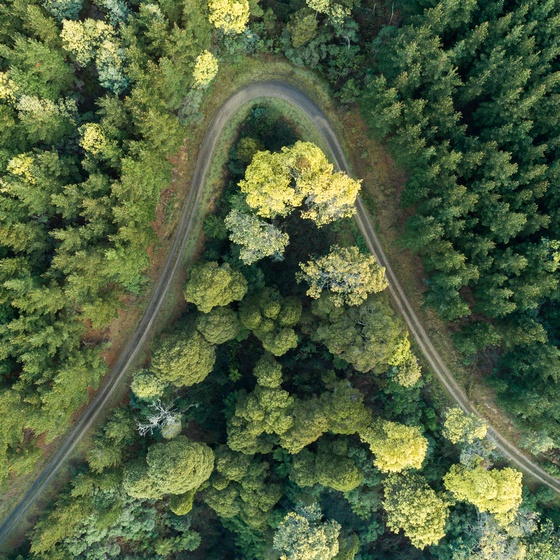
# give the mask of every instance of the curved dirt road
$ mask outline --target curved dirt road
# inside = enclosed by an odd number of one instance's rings
[[[81,418],[69,432],[58,450],[28,492],[0,527],[0,544],[7,538],[71,454],[107,403],[115,388],[137,356],[151,331],[158,313],[172,285],[178,270],[187,240],[193,231],[197,207],[202,197],[204,183],[220,134],[230,119],[242,106],[259,98],[277,98],[287,101],[305,113],[314,123],[329,148],[335,167],[350,173],[350,169],[336,135],[321,110],[300,90],[285,82],[270,81],[251,84],[231,96],[219,109],[209,126],[200,149],[190,191],[184,207],[171,250],[160,280],[154,289],[145,312],[131,340],[96,396],[88,406]],[[461,408],[468,412],[476,412],[431,343],[428,336],[411,307],[385,256],[378,238],[362,202],[358,198],[356,220],[369,247],[379,264],[385,267],[391,297],[428,362],[449,393]],[[528,459],[491,427],[488,434],[494,440],[500,452],[521,470],[560,493],[560,482]]]

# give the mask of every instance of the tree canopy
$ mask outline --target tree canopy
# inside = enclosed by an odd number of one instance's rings
[[[369,428],[360,433],[362,440],[368,444],[375,457],[374,464],[383,472],[398,472],[411,468],[420,469],[428,448],[428,441],[421,433],[418,427],[408,426],[385,420],[378,420]]]
[[[379,292],[385,289],[388,285],[384,275],[384,269],[378,266],[373,255],[362,255],[357,247],[344,247],[332,246],[328,255],[300,264],[301,271],[297,277],[298,281],[306,281],[309,285],[307,295],[317,300],[323,291],[327,291],[333,304],[338,307],[344,305],[359,305],[364,302],[369,294]]]
[[[275,550],[279,552],[281,560],[329,560],[335,557],[339,551],[338,537],[341,526],[335,521],[321,522],[322,514],[318,505],[300,506],[295,512],[289,512],[279,526],[274,536],[273,546]]]
[[[510,468],[485,470],[482,466],[470,469],[462,465],[452,465],[451,469],[444,477],[445,487],[459,500],[467,501],[475,505],[480,511],[492,513],[500,524],[506,525],[512,520],[521,503],[522,483],[522,474]]]
[[[448,505],[428,484],[424,477],[420,475],[404,474],[406,475],[392,475],[385,481],[384,486],[385,497],[383,503],[384,508],[387,513],[387,525],[394,533],[402,530],[416,548],[423,549],[427,546],[436,544],[445,534],[444,529],[448,515]]]
[[[215,362],[215,346],[208,342],[194,327],[190,326],[185,331],[181,331],[161,340],[152,353],[151,368],[158,378],[164,382],[171,383],[177,386],[189,386],[201,382],[211,372]]]
[[[195,265],[191,268],[189,279],[186,284],[184,292],[186,301],[194,303],[200,311],[207,313],[217,306],[225,306],[234,301],[242,300],[247,291],[247,282],[241,273],[232,269],[228,263],[220,265],[216,262],[209,262],[203,264]]]

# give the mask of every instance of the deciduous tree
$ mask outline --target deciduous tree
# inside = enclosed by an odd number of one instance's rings
[[[218,60],[213,54],[206,50],[199,54],[196,60],[193,72],[193,78],[196,86],[203,89],[209,85],[218,73]]]
[[[249,4],[248,0],[208,0],[209,19],[218,29],[222,29],[227,34],[238,34],[243,32],[248,22],[250,13]]]
[[[482,512],[488,512],[494,515],[497,521],[502,525],[506,525],[513,520],[522,499],[522,473],[510,468],[486,470],[482,466],[469,469],[462,465],[452,465],[450,470],[443,478],[445,486],[458,500],[465,501],[473,504]]]
[[[368,372],[381,373],[390,369],[390,362],[403,337],[404,327],[388,305],[382,300],[374,295],[370,295],[366,301],[358,306],[348,308],[335,306],[331,299],[329,294],[325,293],[312,304],[312,312],[319,319],[318,324],[311,334],[313,339],[324,344],[332,354],[337,355],[353,365],[360,372]]]
[[[179,332],[160,341],[153,352],[151,365],[152,369],[159,379],[177,386],[189,386],[201,382],[212,370],[215,360],[215,346],[209,343],[193,326],[184,331]]]
[[[266,288],[260,292],[243,301],[240,307],[240,321],[244,326],[252,331],[255,336],[261,340],[264,348],[276,356],[281,356],[291,349],[297,347],[297,335],[292,327],[298,323],[301,316],[301,303],[297,298],[291,297],[283,298],[277,290],[272,288]]]
[[[219,345],[233,339],[239,334],[241,326],[237,316],[236,312],[231,309],[224,307],[218,307],[212,309],[209,313],[202,314],[197,318],[196,325],[197,329],[210,344]]]
[[[378,266],[373,255],[362,255],[357,247],[341,247],[334,245],[328,255],[300,264],[301,272],[296,275],[298,282],[304,280],[309,284],[307,295],[317,300],[323,291],[327,291],[333,304],[338,307],[345,304],[351,306],[359,305],[365,301],[370,293],[380,292],[388,286],[384,268]]]
[[[450,441],[455,444],[462,442],[470,444],[477,440],[485,437],[487,432],[487,424],[483,419],[472,414],[468,414],[464,412],[457,406],[448,409],[445,413],[445,419],[442,434]]]
[[[249,213],[244,213],[234,209],[226,217],[224,222],[230,233],[229,237],[231,241],[240,246],[240,259],[247,265],[252,264],[266,257],[270,257],[274,260],[282,260],[284,251],[289,242],[289,238],[288,234],[283,232],[274,225]]]
[[[217,306],[225,306],[234,301],[242,300],[247,291],[247,282],[241,273],[232,269],[228,263],[220,265],[215,261],[193,266],[190,273],[189,279],[185,287],[184,293],[186,301],[194,303],[200,311],[207,313]]]
[[[448,514],[448,504],[431,488],[423,477],[419,475],[393,475],[387,478],[384,484],[385,498],[383,502],[383,506],[387,514],[387,525],[391,531],[398,533],[401,529],[415,547],[422,550],[427,546],[437,544],[445,535],[444,529]]]
[[[376,420],[371,427],[361,432],[360,435],[363,441],[369,444],[371,451],[375,456],[374,465],[383,472],[399,472],[406,469],[413,468],[420,469],[425,458],[428,446],[428,441],[421,433],[418,427],[408,426],[385,420]]]
[[[294,511],[288,513],[276,531],[273,542],[274,549],[279,552],[281,560],[329,560],[335,557],[339,550],[338,537],[341,526],[335,521],[331,520],[322,522],[322,512],[317,504],[305,506],[301,505]]]

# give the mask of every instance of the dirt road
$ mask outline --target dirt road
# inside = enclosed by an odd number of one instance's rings
[[[108,402],[114,390],[141,350],[152,329],[158,313],[176,277],[187,240],[193,232],[197,207],[202,197],[205,179],[220,135],[228,121],[242,106],[259,98],[277,98],[285,100],[298,108],[311,118],[329,148],[336,167],[350,173],[350,169],[336,135],[321,110],[301,91],[288,83],[270,81],[251,84],[231,96],[218,111],[209,126],[199,152],[191,189],[183,210],[170,253],[159,282],[154,288],[146,310],[132,338],[96,396],[88,406],[81,418],[68,433],[56,453],[25,496],[0,527],[0,544],[7,538],[71,454]],[[428,362],[451,396],[463,410],[471,412],[475,410],[431,343],[429,338],[411,307],[383,251],[370,219],[362,203],[358,199],[356,219],[369,248],[380,265],[385,266],[389,287],[389,293]],[[488,434],[494,440],[500,452],[521,470],[560,493],[560,480],[551,476],[527,458],[491,427]]]

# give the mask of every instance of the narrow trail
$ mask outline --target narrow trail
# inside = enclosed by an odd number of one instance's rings
[[[232,95],[218,110],[208,128],[199,151],[191,188],[181,215],[171,250],[159,281],[153,290],[145,312],[132,338],[121,354],[119,359],[80,419],[67,434],[60,447],[23,498],[0,526],[0,543],[5,541],[72,453],[87,431],[95,422],[116,388],[141,350],[153,327],[159,311],[176,278],[187,241],[192,233],[198,206],[202,197],[205,180],[217,144],[223,130],[233,115],[243,106],[260,98],[273,98],[285,100],[306,114],[314,123],[329,149],[336,167],[350,174],[350,169],[340,144],[324,113],[300,90],[286,82],[268,81],[250,84]],[[400,285],[384,253],[369,216],[358,198],[356,220],[371,252],[381,266],[385,267],[389,286],[388,290],[397,309],[401,313],[425,358],[450,395],[464,411],[477,413],[432,344]],[[488,433],[501,453],[523,472],[560,493],[560,481],[550,475],[526,457],[491,426]]]

